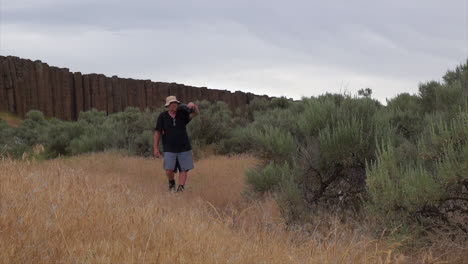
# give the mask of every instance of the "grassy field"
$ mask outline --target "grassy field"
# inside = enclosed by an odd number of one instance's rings
[[[182,194],[171,194],[166,191],[167,183],[159,160],[123,156],[116,153],[100,153],[39,162],[5,160],[0,162],[0,263],[236,263],[463,263],[463,250],[455,248],[443,255],[431,248],[415,251],[411,255],[397,251],[398,243],[374,238],[366,230],[339,223],[328,216],[322,216],[325,224],[318,225],[307,232],[301,229],[286,229],[278,208],[272,198],[261,201],[246,201],[241,194],[244,189],[244,170],[255,165],[259,161],[249,156],[224,157],[214,156],[196,162],[196,168],[189,176],[186,192]]]

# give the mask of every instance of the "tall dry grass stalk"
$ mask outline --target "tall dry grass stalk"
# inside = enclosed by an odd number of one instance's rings
[[[395,251],[397,245],[374,239],[367,234],[335,222],[330,230],[319,230],[305,234],[299,230],[287,231],[273,199],[261,201],[243,201],[240,192],[244,189],[243,176],[244,169],[255,165],[259,161],[249,156],[227,157],[214,156],[196,163],[196,169],[190,173],[185,194],[167,194],[167,183],[161,167],[161,160],[127,157],[113,153],[102,153],[52,160],[41,163],[9,160],[0,161],[0,263],[232,263],[403,263],[413,260]],[[433,256],[429,250],[420,253],[422,263],[435,263],[440,260]]]

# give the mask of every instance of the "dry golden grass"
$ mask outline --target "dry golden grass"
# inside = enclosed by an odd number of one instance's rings
[[[195,170],[190,173],[186,192],[182,194],[171,194],[166,191],[167,183],[161,167],[161,160],[127,157],[114,153],[100,153],[38,163],[34,162],[5,160],[0,162],[0,263],[233,263],[404,263],[415,260],[395,251],[397,245],[374,239],[366,233],[334,222],[330,230],[317,230],[307,235],[299,230],[287,232],[275,203],[270,199],[254,202],[244,201],[240,193],[244,189],[243,176],[244,169],[255,165],[259,161],[249,156],[227,157],[214,156],[197,162]],[[443,263],[428,250],[418,253],[420,263]]]

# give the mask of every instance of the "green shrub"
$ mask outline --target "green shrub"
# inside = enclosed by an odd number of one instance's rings
[[[301,114],[301,112],[297,111],[295,105],[291,105],[291,108],[287,108],[285,109],[281,108],[277,108],[269,109],[263,112],[256,112],[255,119],[251,124],[255,129],[260,130],[265,129],[265,127],[274,127],[280,130],[287,132],[296,137],[299,136],[300,131],[298,125],[297,119]]]
[[[444,225],[463,232],[468,228],[461,218],[453,215],[462,215],[468,204],[466,194],[466,184],[468,180],[468,132],[468,112],[466,109],[459,112],[453,120],[445,121],[440,119],[432,121],[430,126],[423,132],[417,144],[417,159],[402,160],[391,144],[386,144],[378,150],[377,160],[367,166],[367,183],[369,195],[368,207],[370,211],[386,221],[399,225],[404,224],[408,225],[416,221],[426,227]]]
[[[291,169],[289,177],[283,177],[279,185],[279,190],[276,196],[276,200],[278,204],[281,213],[289,224],[299,223],[300,224],[304,222],[307,218],[310,213],[308,206],[305,201],[304,196],[304,192],[297,183],[295,177],[291,177],[297,173],[295,169]]]
[[[84,122],[80,121],[77,123],[81,130],[81,134],[75,134],[73,139],[71,139],[67,148],[70,155],[74,155],[92,152],[102,151],[108,148],[111,144],[111,139],[109,136],[109,131],[102,128],[102,126],[96,127]]]
[[[420,84],[419,91],[422,103],[422,107],[426,113],[433,113],[435,112],[444,113],[445,118],[452,118],[457,112],[459,107],[463,107],[468,101],[468,59],[465,64],[459,66],[453,71],[448,71],[443,78],[445,83],[440,83],[435,81],[431,81],[426,83]]]
[[[78,138],[84,133],[85,129],[81,126],[80,122],[69,122],[61,121],[57,119],[53,119],[47,127],[44,136],[45,154],[47,158],[54,158],[60,156],[67,156],[73,154],[70,144],[73,140]]]
[[[290,107],[291,106],[293,102],[292,100],[287,98],[283,96],[284,97],[274,98],[270,100],[269,106],[272,108],[286,109]]]
[[[32,147],[36,144],[42,143],[40,139],[44,133],[44,131],[47,125],[46,121],[42,112],[34,110],[30,110],[26,115],[25,120],[23,120],[15,130],[16,137],[20,139],[24,144]]]
[[[107,148],[122,149],[127,149],[131,154],[146,156],[151,156],[153,152],[153,135],[157,117],[160,112],[150,112],[148,109],[142,112],[137,108],[133,107],[128,107],[122,112],[116,113],[109,115],[103,126],[107,136],[110,140],[108,144]]]
[[[275,198],[282,214],[286,219],[290,223],[301,221],[308,213],[306,204],[305,204],[302,190],[300,189],[296,179],[297,172],[294,165],[292,165],[287,162],[280,163],[270,162],[265,166],[246,170],[246,181],[252,190],[258,194],[273,193],[275,194]]]
[[[148,130],[144,130],[135,138],[133,152],[134,153],[141,156],[150,157],[153,155],[153,138],[154,132],[151,130],[146,129]]]
[[[278,188],[283,179],[288,178],[292,176],[291,168],[288,163],[278,164],[271,162],[262,168],[254,168],[246,170],[246,182],[251,186],[254,191],[262,194],[264,193],[273,191]]]
[[[132,107],[127,107],[123,112],[115,113],[109,116],[106,121],[104,125],[109,132],[109,137],[113,139],[111,143],[112,147],[119,148],[127,149],[131,146],[135,139],[137,131],[134,124],[136,123],[139,117],[139,109]]]
[[[100,111],[94,108],[91,108],[93,109],[84,112],[80,112],[78,117],[78,121],[81,121],[92,126],[97,127],[101,126],[107,118],[106,114],[104,111]]]
[[[323,159],[329,164],[338,163],[344,166],[353,166],[357,160],[362,163],[374,153],[371,148],[373,139],[371,131],[365,131],[364,128],[363,121],[356,118],[350,118],[352,119],[340,121],[333,126],[328,126],[319,132],[318,138]]]
[[[23,157],[23,154],[27,154],[32,152],[35,145],[39,144],[43,144],[42,137],[44,136],[45,130],[47,126],[47,122],[41,112],[34,110],[30,110],[26,115],[24,120],[20,123],[18,127],[14,128],[9,127],[6,123],[3,126],[2,131],[3,137],[2,135],[4,141],[1,146],[0,156],[10,156],[15,158],[19,158]]]
[[[316,98],[306,99],[304,113],[299,120],[299,127],[302,135],[298,138],[300,149],[296,155],[298,170],[298,181],[304,198],[310,206],[319,205],[359,208],[361,194],[365,189],[365,161],[374,159],[376,142],[394,132],[389,123],[381,120],[382,115],[379,115],[383,108],[379,103],[369,98],[353,98],[349,96],[327,94]]]
[[[292,135],[288,132],[276,127],[270,126],[266,126],[262,129],[254,130],[252,133],[252,145],[256,148],[256,152],[262,157],[268,160],[280,161],[285,160],[291,161],[294,156],[295,151],[297,147],[295,140]]]
[[[235,116],[239,119],[237,123],[249,123],[255,120],[255,114],[258,112],[264,112],[269,110],[278,109],[286,109],[290,108],[294,101],[285,97],[274,98],[270,100],[262,97],[260,98],[256,97],[248,105],[238,108],[235,112]]]
[[[231,130],[228,137],[220,141],[218,148],[218,152],[223,155],[234,154],[246,153],[255,154],[256,150],[253,147],[253,143],[254,143],[252,139],[253,135],[253,128],[249,126],[247,127],[236,127]]]
[[[13,144],[12,139],[14,139],[14,129],[7,124],[3,119],[0,119],[0,158],[3,158],[9,156],[7,155],[12,155],[12,149],[11,149]]]
[[[332,100],[320,100],[316,98],[312,98],[303,100],[303,104],[305,104],[305,109],[303,113],[297,117],[300,130],[305,137],[318,135],[318,132],[328,124],[332,119],[332,115],[338,110],[334,101]]]
[[[202,114],[192,120],[188,126],[188,131],[192,141],[197,142],[198,146],[202,147],[213,144],[217,144],[222,140],[227,138],[233,126],[231,125],[232,113],[227,104],[221,101],[213,103],[205,100],[206,101],[196,102]]]
[[[258,111],[254,114],[254,121],[244,126],[238,126],[231,130],[227,137],[221,141],[220,152],[224,154],[231,153],[237,153],[248,152],[256,154],[266,159],[280,160],[290,160],[294,157],[297,146],[296,139],[299,132],[297,121],[297,117],[301,112],[294,112],[295,106],[291,103],[289,108],[282,108],[278,107],[269,109],[262,112]]]
[[[249,104],[241,108],[236,111],[236,115],[240,116],[250,122],[254,121],[254,116],[255,112],[260,112],[268,109],[269,107],[269,101],[265,98],[254,98]]]
[[[388,122],[397,129],[397,132],[407,139],[414,140],[419,136],[424,127],[424,115],[420,97],[415,96],[404,93],[399,95],[391,100],[387,101],[387,108],[384,110],[389,113],[389,117]]]

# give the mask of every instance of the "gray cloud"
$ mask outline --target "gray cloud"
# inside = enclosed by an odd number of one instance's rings
[[[287,1],[247,0],[228,1],[206,0],[176,1],[85,1],[41,0],[14,1],[3,1],[0,34],[0,53],[43,60],[53,65],[69,67],[74,71],[93,72],[164,81],[174,81],[220,89],[240,90],[292,97],[309,96],[327,92],[355,92],[358,88],[369,87],[373,89],[377,98],[382,100],[402,92],[416,93],[418,82],[439,78],[448,69],[454,67],[468,57],[468,4],[463,0],[441,1],[369,1]]]

